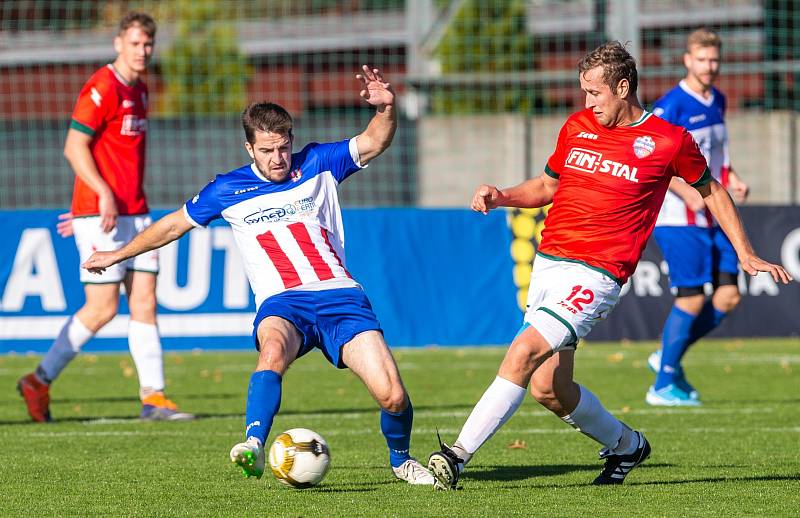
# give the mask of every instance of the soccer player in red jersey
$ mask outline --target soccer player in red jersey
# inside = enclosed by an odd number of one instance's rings
[[[629,472],[647,458],[651,447],[641,432],[633,430],[610,414],[587,388],[573,382],[574,353],[578,340],[587,335],[595,324],[604,319],[618,302],[621,287],[633,272],[651,233],[672,177],[678,176],[697,189],[734,246],[743,269],[751,275],[768,271],[776,281],[787,283],[792,279],[781,266],[768,263],[755,254],[728,192],[710,175],[705,161],[690,133],[643,110],[636,96],[638,78],[635,61],[620,42],[609,42],[588,53],[579,64],[579,80],[586,97],[585,109],[570,116],[560,131],[557,145],[541,176],[505,190],[487,184],[478,187],[472,201],[472,209],[484,213],[498,207],[542,207],[552,202],[533,269],[524,324],[510,346],[495,379],[474,408],[452,448],[444,445],[429,458],[429,467],[437,479],[437,488],[456,488],[460,473],[475,453],[511,416],[522,402],[528,384],[533,398],[568,424],[601,444],[605,465],[593,484],[621,484]]]
[[[62,235],[74,234],[82,263],[96,250],[118,250],[152,222],[143,190],[147,102],[147,89],[141,78],[153,53],[156,25],[151,17],[142,13],[130,13],[121,20],[114,43],[117,59],[94,73],[81,90],[73,114],[65,145],[64,153],[76,175],[70,218],[58,225]],[[165,397],[162,351],[156,323],[156,275],[158,271],[158,255],[152,251],[96,276],[81,270],[81,281],[84,285],[86,303],[65,324],[36,370],[20,379],[18,388],[34,421],[50,421],[49,387],[86,342],[117,314],[121,284],[124,284],[130,310],[129,347],[138,371],[142,404],[141,418],[147,420],[190,420],[192,415],[178,411],[175,404]]]

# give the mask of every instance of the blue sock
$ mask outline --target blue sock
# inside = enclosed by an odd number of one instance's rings
[[[255,437],[264,444],[271,428],[274,416],[279,411],[281,396],[281,376],[276,372],[267,370],[254,372],[251,376],[248,392],[246,415],[246,438]]]
[[[388,412],[382,408],[380,423],[382,432],[386,439],[389,449],[391,467],[397,467],[407,460],[411,458],[409,454],[411,433],[413,418],[413,409],[410,400],[406,409],[398,413]]]
[[[678,308],[674,305],[665,323],[662,338],[662,346],[661,367],[655,382],[655,389],[658,390],[672,384],[680,372],[680,360],[685,352],[689,345],[691,327],[697,317]]]
[[[714,307],[711,300],[708,300],[697,317],[690,331],[689,345],[694,343],[717,327],[726,316],[728,314],[719,310]]]

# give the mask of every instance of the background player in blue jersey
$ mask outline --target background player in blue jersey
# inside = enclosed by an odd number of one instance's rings
[[[217,177],[181,208],[161,219],[117,252],[97,252],[82,266],[93,272],[101,272],[108,266],[175,240],[196,226],[204,226],[220,216],[231,225],[258,307],[253,334],[259,354],[255,371],[251,376],[247,399],[245,441],[234,446],[229,457],[249,476],[261,477],[265,468],[265,442],[281,402],[282,378],[292,361],[317,347],[334,366],[351,369],[364,383],[381,408],[380,427],[387,441],[391,466],[396,477],[412,484],[433,485],[433,476],[409,454],[413,414],[412,405],[367,297],[345,268],[344,236],[337,192],[337,185],[383,152],[390,145],[397,127],[393,90],[377,70],[364,66],[362,74],[355,76],[362,82],[361,96],[378,110],[364,131],[352,139],[323,144],[309,144],[293,155],[293,121],[284,108],[268,102],[251,104],[242,115],[247,151],[254,162]]]
[[[674,177],[660,212],[654,234],[669,268],[670,285],[676,293],[675,303],[665,323],[661,349],[650,356],[649,365],[657,374],[655,382],[648,391],[645,399],[650,405],[673,406],[696,406],[700,404],[698,393],[687,381],[680,362],[689,346],[713,330],[741,300],[737,285],[738,267],[737,255],[731,243],[711,216],[698,192],[679,178]],[[728,136],[724,121],[726,107],[724,95],[713,85],[720,70],[721,40],[715,32],[705,28],[694,30],[688,37],[684,61],[687,73],[683,80],[656,102],[653,112],[658,116],[691,132],[707,161],[712,175],[729,190],[737,202],[744,202],[749,187],[731,170],[728,152]],[[713,295],[707,298],[704,289],[706,283],[713,284]]]

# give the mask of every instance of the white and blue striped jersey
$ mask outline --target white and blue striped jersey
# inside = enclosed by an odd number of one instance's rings
[[[653,114],[671,123],[684,127],[692,134],[707,162],[712,176],[727,188],[730,165],[727,130],[724,121],[726,102],[724,95],[717,89],[712,87],[711,94],[707,99],[690,89],[683,79],[679,84],[664,95],[654,105]],[[709,210],[691,211],[679,196],[672,192],[668,191],[656,222],[656,226],[695,226],[708,227],[714,224]]]
[[[339,142],[307,145],[303,150],[292,155],[290,176],[282,183],[269,182],[252,163],[218,176],[183,206],[185,217],[193,226],[206,226],[213,220],[221,217],[230,224],[258,307],[268,297],[287,290],[323,290],[336,288],[359,287],[346,270],[343,226],[337,190],[338,185],[361,167],[355,138]]]

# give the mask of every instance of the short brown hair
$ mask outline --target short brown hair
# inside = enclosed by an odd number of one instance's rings
[[[156,24],[152,17],[144,13],[138,12],[128,12],[120,21],[118,34],[121,35],[130,28],[136,25],[138,25],[147,36],[154,39],[156,32]]]
[[[263,101],[250,104],[243,112],[241,118],[247,141],[252,145],[255,141],[255,131],[269,132],[292,137],[293,122],[291,116],[282,106],[269,102]]]
[[[714,47],[721,51],[722,42],[719,35],[714,31],[706,27],[702,27],[695,30],[688,35],[686,45],[686,50],[688,53],[693,46],[710,47]]]
[[[603,80],[614,92],[622,79],[627,79],[630,85],[631,93],[635,94],[638,87],[638,74],[635,60],[620,41],[612,41],[601,45],[586,55],[578,64],[579,74],[583,74],[590,70],[599,66],[604,67]]]

